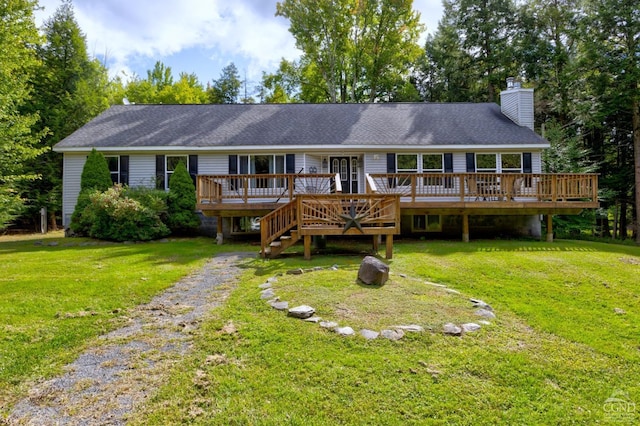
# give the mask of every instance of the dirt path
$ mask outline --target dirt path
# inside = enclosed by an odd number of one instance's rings
[[[156,390],[171,365],[179,361],[191,348],[193,332],[207,313],[224,302],[235,285],[240,270],[237,265],[241,259],[256,256],[248,253],[220,254],[210,260],[202,269],[187,277],[153,299],[150,303],[136,307],[129,315],[129,320],[126,326],[101,337],[95,345],[79,356],[77,360],[65,367],[66,373],[61,376],[42,383],[32,389],[29,396],[16,405],[8,419],[9,424],[16,425],[122,425],[126,423],[126,418]]]

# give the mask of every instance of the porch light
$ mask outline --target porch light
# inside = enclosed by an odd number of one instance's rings
[[[328,161],[326,157],[322,159],[322,165],[323,169],[326,169],[328,166]]]

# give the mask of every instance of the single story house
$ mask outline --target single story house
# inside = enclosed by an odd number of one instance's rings
[[[533,131],[533,90],[514,85],[501,93],[501,106],[491,103],[292,104],[218,105],[121,105],[112,107],[53,147],[64,155],[63,194],[63,223],[68,227],[80,188],[80,177],[88,153],[94,148],[106,156],[115,183],[166,189],[175,165],[184,160],[196,184],[197,207],[204,217],[212,217],[219,241],[228,234],[259,233],[263,252],[276,254],[303,237],[307,256],[312,235],[372,235],[376,248],[381,235],[386,235],[389,258],[394,234],[419,234],[427,236],[461,235],[466,242],[470,235],[514,233],[540,237],[543,214],[547,216],[547,239],[552,238],[551,219],[552,214],[576,214],[585,208],[597,208],[597,175],[587,174],[542,174],[542,153],[550,144]]]

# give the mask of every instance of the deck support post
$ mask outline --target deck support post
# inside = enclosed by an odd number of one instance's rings
[[[304,235],[304,259],[306,260],[310,260],[311,258],[311,246],[312,240],[311,235]]]
[[[373,238],[373,249],[374,253],[377,253],[379,249],[380,240],[381,236],[379,235],[374,235]]]
[[[385,239],[386,245],[386,256],[385,254],[386,259],[392,259],[393,255],[393,235],[391,234],[387,234]]]
[[[552,214],[548,214],[547,217],[547,230],[546,241],[550,243],[553,242],[554,238],[553,233],[553,224],[552,220],[553,216]]]
[[[217,224],[217,228],[216,241],[218,245],[222,245],[223,243],[223,225],[222,218],[221,216],[217,216],[217,221],[216,219]]]
[[[462,214],[463,228],[462,237],[462,241],[468,243],[469,241],[469,216],[468,214],[464,214],[463,216]]]

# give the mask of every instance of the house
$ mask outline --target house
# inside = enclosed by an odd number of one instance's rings
[[[547,215],[547,239],[552,238],[551,218],[552,214],[577,214],[584,208],[597,208],[597,176],[590,174],[542,174],[542,153],[550,144],[533,131],[533,90],[513,85],[501,93],[501,106],[493,103],[293,104],[223,105],[122,105],[112,107],[56,145],[53,150],[64,154],[63,197],[63,222],[68,227],[80,188],[80,177],[85,160],[92,147],[105,154],[115,183],[166,189],[171,174],[179,161],[185,161],[197,187],[198,208],[205,217],[215,217],[217,238],[236,233],[261,233],[262,252],[278,253],[302,237],[305,242],[305,255],[309,254],[312,235],[372,235],[376,248],[381,235],[386,235],[388,258],[394,234],[462,235],[463,241],[474,235],[512,233],[541,237],[541,216]]]

